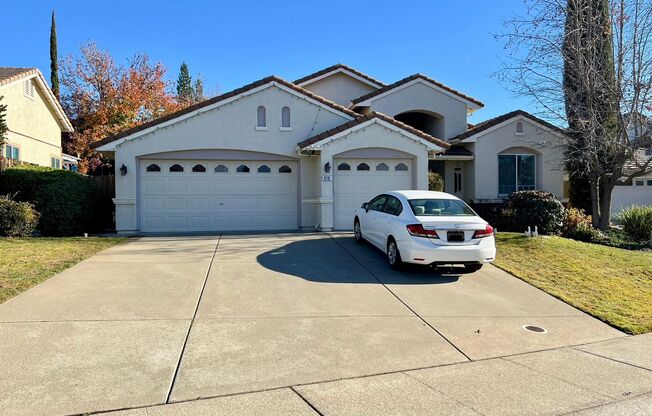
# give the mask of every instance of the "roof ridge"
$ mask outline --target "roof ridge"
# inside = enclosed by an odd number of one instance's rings
[[[560,133],[565,134],[565,130],[522,109],[517,109],[480,122],[476,124],[465,132],[458,135],[450,139],[450,141],[455,141],[462,140],[475,135],[492,127],[517,116],[523,116],[535,122],[543,125]]]
[[[36,67],[0,67],[0,86],[8,84],[14,81],[24,77],[38,73],[39,69]],[[7,73],[7,75],[3,75],[3,73]]]
[[[343,69],[363,78],[370,82],[383,87],[387,84],[362,72],[352,67],[342,63],[338,63],[322,69],[298,79],[293,82],[295,84],[300,84],[310,80],[334,71],[338,69]]]

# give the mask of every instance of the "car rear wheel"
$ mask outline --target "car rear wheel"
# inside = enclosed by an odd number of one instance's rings
[[[390,239],[388,243],[387,250],[387,256],[389,264],[392,269],[400,269],[403,265],[401,257],[400,252],[396,243],[393,239]]]
[[[361,228],[359,220],[356,219],[354,223],[354,238],[356,242],[360,243],[364,242],[364,239],[362,235]]]
[[[482,268],[483,265],[481,264],[471,264],[469,265],[465,265],[464,267],[466,272],[471,273],[478,271]]]

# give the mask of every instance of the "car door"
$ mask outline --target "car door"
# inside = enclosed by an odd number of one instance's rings
[[[401,201],[397,198],[390,195],[382,213],[379,213],[377,217],[378,235],[379,240],[385,245],[388,237],[395,225],[398,217],[401,213],[403,208]]]
[[[381,222],[385,205],[388,199],[388,195],[383,194],[376,197],[369,202],[368,211],[366,214],[366,224],[363,224],[365,229],[363,231],[365,238],[373,244],[379,247],[383,245],[382,238],[380,234],[382,226]]]

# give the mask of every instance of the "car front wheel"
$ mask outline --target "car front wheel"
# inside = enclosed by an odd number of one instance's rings
[[[355,219],[357,220],[354,223],[354,238],[356,242],[361,243],[364,241],[359,220]]]
[[[387,256],[389,264],[391,268],[396,270],[401,268],[403,264],[401,257],[400,252],[396,243],[392,238],[388,243],[387,250]]]

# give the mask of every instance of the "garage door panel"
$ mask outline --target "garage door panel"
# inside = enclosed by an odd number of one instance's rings
[[[143,190],[144,192],[153,193],[160,193],[164,191],[164,182],[161,180],[148,178],[148,180],[143,182]]]

